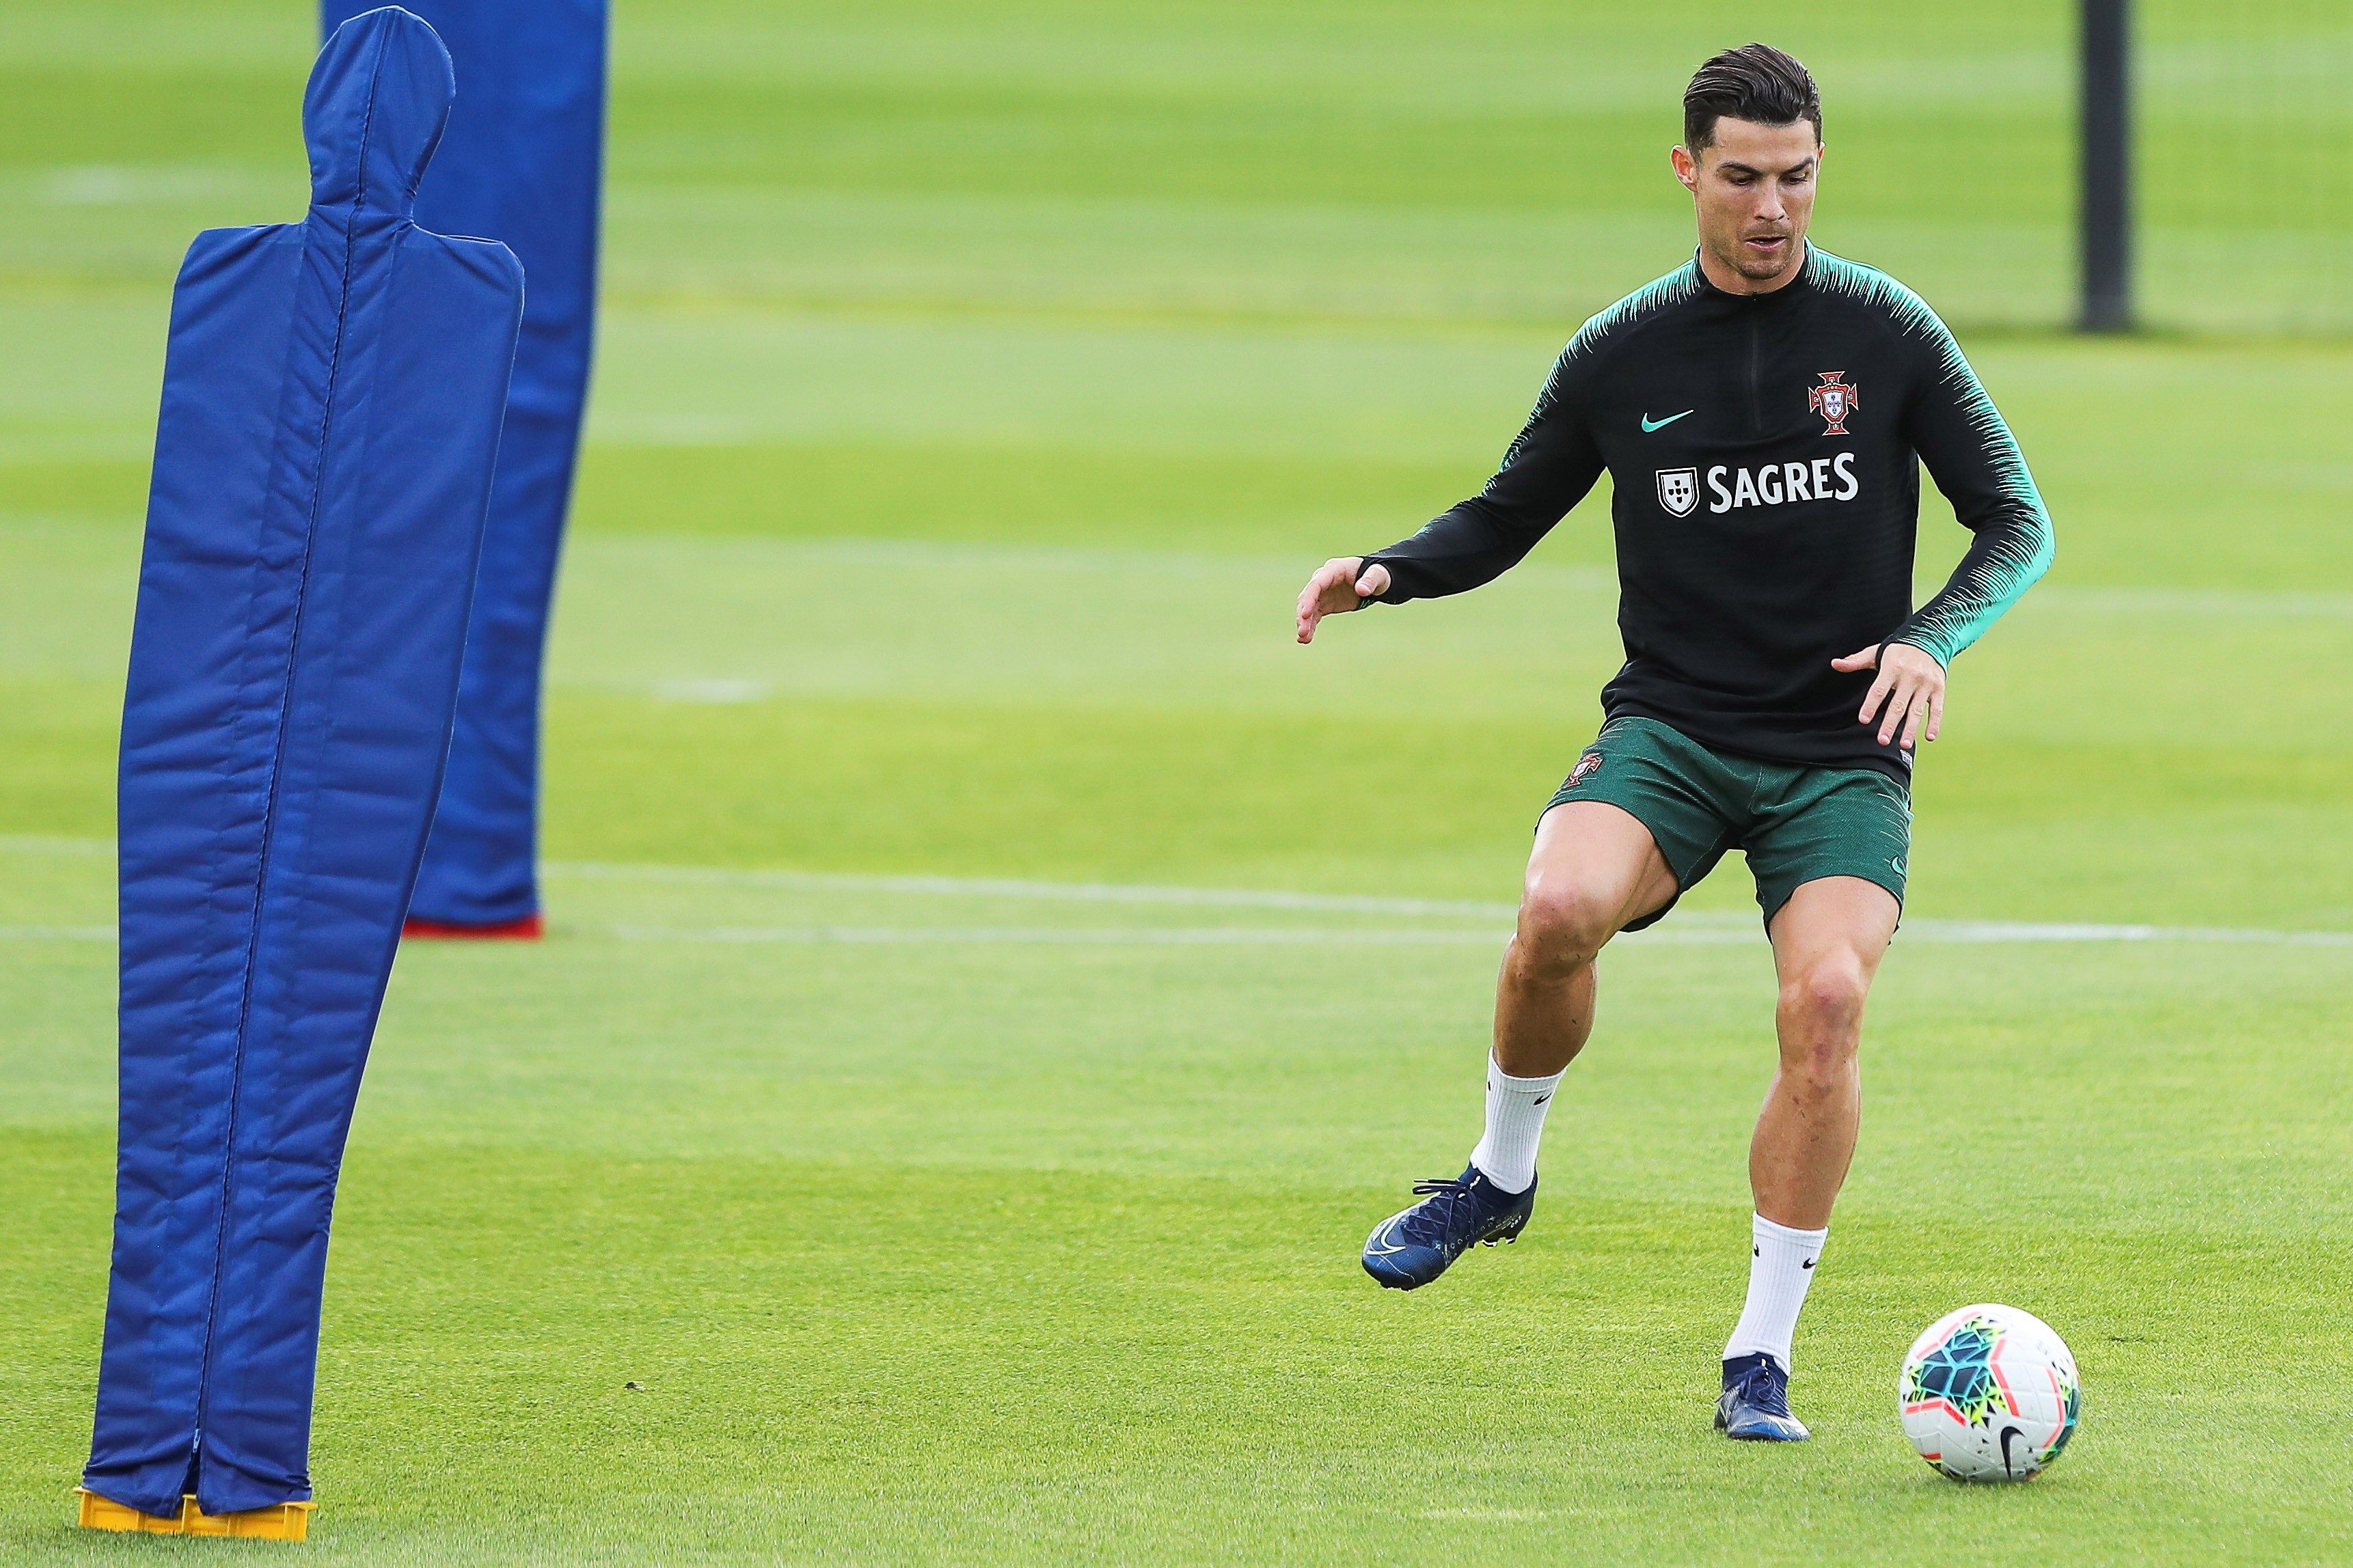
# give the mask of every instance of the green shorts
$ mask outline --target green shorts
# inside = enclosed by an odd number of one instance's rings
[[[1830,768],[1778,763],[1719,752],[1652,719],[1626,717],[1608,721],[1546,807],[1574,801],[1597,800],[1622,808],[1648,828],[1678,883],[1677,899],[1708,875],[1729,848],[1745,850],[1767,925],[1799,886],[1824,877],[1854,876],[1883,887],[1901,903],[1905,898],[1911,816],[1906,787],[1877,770]],[[1674,900],[1625,928],[1637,931],[1655,922],[1672,908]]]

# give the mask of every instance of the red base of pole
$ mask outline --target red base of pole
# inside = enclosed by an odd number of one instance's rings
[[[537,941],[544,935],[543,915],[535,912],[517,920],[485,925],[459,924],[437,921],[412,917],[404,921],[403,937],[441,940],[483,940]]]

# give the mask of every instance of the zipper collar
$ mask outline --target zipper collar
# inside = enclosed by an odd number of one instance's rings
[[[1736,306],[1759,309],[1767,308],[1782,299],[1811,292],[1817,271],[1817,253],[1810,241],[1806,240],[1806,252],[1795,277],[1780,288],[1763,294],[1734,294],[1716,286],[1707,276],[1696,247],[1690,264],[1704,294],[1715,296]]]

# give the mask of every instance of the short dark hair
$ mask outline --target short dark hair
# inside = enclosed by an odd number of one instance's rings
[[[1813,124],[1819,144],[1821,138],[1820,94],[1813,78],[1799,59],[1762,43],[1754,42],[1713,56],[1694,76],[1684,94],[1684,146],[1693,153],[1713,144],[1715,122],[1724,116],[1771,126],[1789,125],[1802,119]]]

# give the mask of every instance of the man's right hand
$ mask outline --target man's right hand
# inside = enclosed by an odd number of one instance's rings
[[[1367,601],[1388,592],[1392,581],[1388,568],[1377,563],[1366,570],[1360,556],[1330,560],[1309,579],[1297,602],[1296,638],[1301,645],[1312,642],[1316,626],[1324,616],[1359,609]]]

